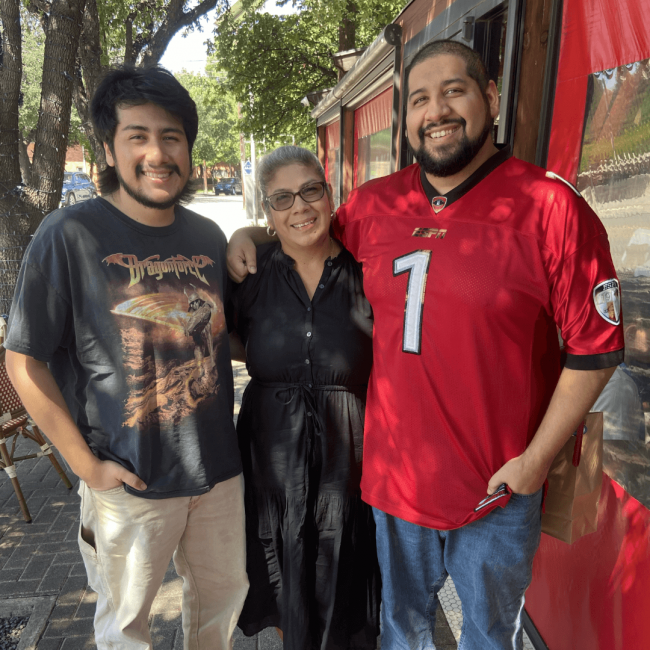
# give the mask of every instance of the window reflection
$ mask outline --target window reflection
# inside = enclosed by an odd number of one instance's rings
[[[579,190],[601,219],[608,233],[612,255],[621,282],[626,348],[625,363],[618,369],[596,406],[605,411],[606,438],[649,439],[650,427],[650,58],[592,74],[589,79],[584,135],[577,184]]]
[[[369,180],[388,175],[390,171],[391,137],[391,129],[389,128],[358,139],[357,181],[358,186]]]

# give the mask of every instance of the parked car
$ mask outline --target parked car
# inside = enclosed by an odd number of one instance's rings
[[[87,174],[80,172],[65,172],[62,190],[61,201],[62,206],[72,205],[78,202],[92,199],[97,197],[97,190],[95,185]]]
[[[221,193],[233,195],[238,194],[242,195],[242,186],[241,181],[237,178],[223,178],[215,183],[214,188],[214,192],[217,196]]]

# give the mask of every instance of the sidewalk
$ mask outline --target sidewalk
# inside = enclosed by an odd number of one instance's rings
[[[93,621],[96,596],[87,584],[84,566],[77,544],[79,501],[76,490],[79,482],[70,471],[66,472],[75,485],[71,491],[66,489],[46,458],[18,462],[17,474],[32,517],[31,525],[24,522],[11,484],[5,472],[0,471],[0,622],[13,616],[29,617],[27,626],[21,633],[19,650],[34,648],[41,650],[78,650],[94,648]],[[150,619],[151,633],[155,650],[182,650],[181,613],[180,607],[181,581],[171,565],[154,603]],[[266,630],[255,638],[245,638],[237,629],[234,650],[281,650],[282,645],[274,630]],[[456,648],[454,637],[441,611],[436,632],[438,650],[451,650]],[[242,395],[249,378],[243,363],[235,363],[235,414],[239,411]],[[33,443],[21,439],[17,447],[32,451]],[[0,649],[7,647],[0,631]]]

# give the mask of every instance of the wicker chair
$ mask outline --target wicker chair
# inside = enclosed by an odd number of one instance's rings
[[[19,461],[40,457],[47,456],[62,480],[68,489],[72,489],[72,484],[58,462],[51,447],[44,438],[37,426],[29,416],[13,386],[10,381],[6,370],[5,349],[0,346],[0,414],[0,469],[4,469],[10,478],[24,518],[26,522],[31,523],[31,517],[16,474],[15,463]],[[32,440],[40,446],[40,452],[18,457],[14,455],[19,435]],[[7,442],[13,437],[10,452],[7,447]]]

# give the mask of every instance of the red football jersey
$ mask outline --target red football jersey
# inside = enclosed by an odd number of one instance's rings
[[[618,284],[604,227],[589,206],[568,183],[541,169],[513,158],[504,149],[485,163],[472,177],[446,195],[438,197],[417,164],[359,187],[338,211],[336,233],[363,266],[365,292],[375,312],[374,357],[366,412],[362,493],[365,501],[383,511],[416,524],[439,529],[458,528],[488,513],[497,503],[475,513],[474,509],[486,493],[489,478],[506,462],[525,451],[543,417],[560,374],[559,326],[568,356],[566,366],[581,369],[613,367],[622,361],[624,344]]]

